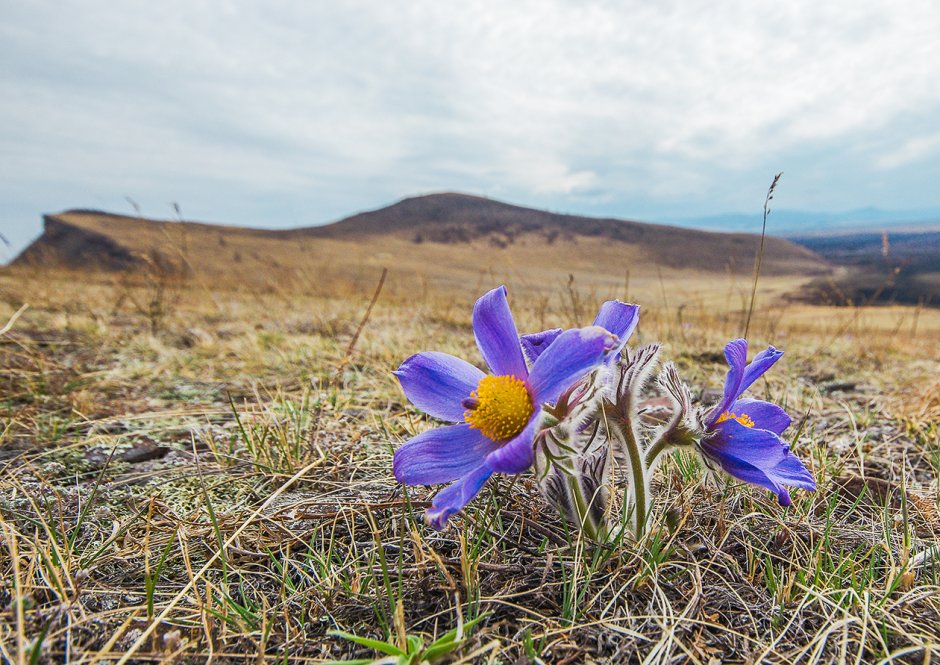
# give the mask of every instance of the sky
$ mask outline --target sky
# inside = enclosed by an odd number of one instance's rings
[[[0,248],[0,260],[18,251],[41,231],[41,214],[79,207],[173,219],[175,202],[186,219],[273,228],[315,225],[421,193],[458,190],[554,211],[658,221],[754,212],[758,226],[764,195],[775,172],[784,172],[774,203],[785,209],[830,212],[871,208],[929,214],[940,211],[940,4],[933,0],[820,2],[816,0],[569,1],[356,2],[311,0],[259,2],[236,0],[0,1],[0,233],[11,245]]]

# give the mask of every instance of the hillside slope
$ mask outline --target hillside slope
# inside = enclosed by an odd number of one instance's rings
[[[119,272],[138,268],[195,274],[212,280],[285,284],[283,280],[305,280],[313,283],[328,276],[373,274],[376,267],[387,267],[397,274],[462,285],[485,274],[501,278],[510,275],[534,285],[570,273],[623,283],[625,274],[635,276],[683,273],[749,275],[759,243],[758,235],[714,233],[628,221],[557,214],[460,194],[438,194],[406,199],[388,207],[358,214],[325,226],[276,231],[186,222],[157,221],[86,210],[73,210],[45,217],[45,232],[14,261],[15,265]],[[764,275],[818,275],[829,271],[826,262],[810,250],[780,238],[766,238],[763,266]]]
[[[576,242],[584,237],[616,241],[643,249],[650,263],[664,266],[726,271],[729,260],[739,269],[750,272],[757,241],[756,235],[741,233],[720,233],[610,218],[597,218],[555,213],[513,205],[481,197],[454,193],[444,193],[405,199],[391,206],[355,215],[330,225],[293,231],[298,235],[338,238],[378,236],[393,233],[409,237],[414,241],[456,244],[482,240],[497,248],[504,248],[517,242]],[[765,259],[771,271],[785,274],[819,270],[823,265],[819,257],[799,245],[780,238],[768,238],[765,245]]]
[[[940,231],[923,230],[910,232],[836,234],[825,236],[794,237],[793,240],[817,253],[840,268],[834,275],[815,278],[800,295],[800,299],[808,302],[841,305],[892,303],[917,304],[940,308]]]

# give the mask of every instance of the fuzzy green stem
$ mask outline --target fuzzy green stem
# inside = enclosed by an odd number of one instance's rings
[[[568,476],[568,484],[574,501],[578,519],[578,525],[584,534],[589,538],[596,541],[598,538],[600,530],[591,517],[590,510],[590,506],[593,499],[589,500],[583,495],[581,485],[574,476]]]
[[[653,468],[659,458],[663,453],[667,452],[671,445],[671,443],[664,437],[657,440],[650,448],[647,452],[645,462],[648,468]]]
[[[647,515],[647,489],[648,479],[645,470],[645,461],[631,427],[623,427],[624,438],[630,460],[634,484],[635,514],[635,531],[638,541],[642,536],[645,529]]]
[[[646,454],[645,462],[648,469],[654,469],[659,457],[674,447],[690,447],[696,444],[696,437],[692,432],[682,426],[677,426],[661,435],[650,447]]]
[[[611,421],[619,432],[622,443],[629,459],[633,484],[635,536],[639,540],[645,531],[647,516],[648,476],[643,452],[638,443],[632,427],[628,421],[614,416]]]

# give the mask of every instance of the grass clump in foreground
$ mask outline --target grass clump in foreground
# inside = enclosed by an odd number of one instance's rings
[[[403,440],[436,425],[408,404],[389,372],[418,347],[474,358],[473,340],[465,316],[453,301],[471,302],[474,296],[426,288],[416,301],[393,274],[350,354],[348,348],[375,286],[335,294],[257,293],[181,287],[157,329],[121,292],[135,286],[70,275],[11,273],[0,276],[3,323],[26,301],[31,305],[0,340],[0,572],[0,653],[11,662],[215,661],[312,662],[379,658],[366,638],[413,655],[444,639],[449,662],[921,662],[940,655],[940,558],[938,554],[940,366],[934,347],[940,320],[934,311],[918,312],[916,331],[908,309],[830,309],[791,304],[758,307],[749,330],[753,343],[785,346],[788,355],[751,393],[785,406],[795,419],[791,444],[817,477],[817,494],[798,493],[785,511],[765,492],[722,480],[702,482],[694,458],[681,452],[668,459],[655,480],[661,500],[640,542],[624,538],[600,547],[584,540],[540,500],[534,476],[495,477],[448,531],[434,532],[421,519],[433,493],[423,488],[403,488],[391,478],[392,452]],[[742,331],[747,301],[728,284],[679,295],[667,285],[669,304],[631,293],[645,308],[633,345],[660,339],[695,391],[720,385],[726,366],[715,349]],[[585,325],[602,299],[627,296],[604,283],[574,289],[559,279],[559,286],[514,307],[522,330],[543,329],[545,320]],[[531,287],[498,274],[517,292]]]

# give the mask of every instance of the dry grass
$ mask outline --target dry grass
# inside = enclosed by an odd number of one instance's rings
[[[474,297],[495,283],[508,282],[521,329],[589,322],[601,299],[627,295],[645,306],[636,343],[660,340],[694,386],[708,395],[723,379],[722,344],[743,330],[749,281],[677,275],[598,279],[554,273],[522,279],[514,269],[496,270],[460,286],[394,269],[351,355],[346,352],[379,278],[380,268],[364,265],[362,272],[331,280],[313,271],[254,290],[219,290],[193,279],[164,284],[156,326],[146,305],[156,297],[154,283],[13,271],[0,276],[0,325],[27,301],[31,305],[0,340],[0,652],[9,662],[301,662],[376,657],[376,652],[328,634],[334,629],[404,645],[409,634],[428,642],[465,622],[482,617],[447,658],[467,662],[851,662],[925,662],[940,655],[940,565],[937,551],[940,498],[939,311],[908,309],[827,309],[782,303],[774,298],[794,285],[784,278],[762,282],[751,341],[786,348],[787,356],[756,390],[796,413],[793,446],[820,480],[817,494],[797,493],[793,508],[783,512],[766,493],[728,482],[704,482],[693,460],[678,456],[659,473],[664,512],[643,542],[594,547],[570,533],[542,502],[531,477],[498,478],[446,532],[429,531],[419,517],[430,490],[403,491],[390,474],[394,446],[432,424],[405,401],[389,372],[407,355],[426,348],[476,359],[468,312]]]

